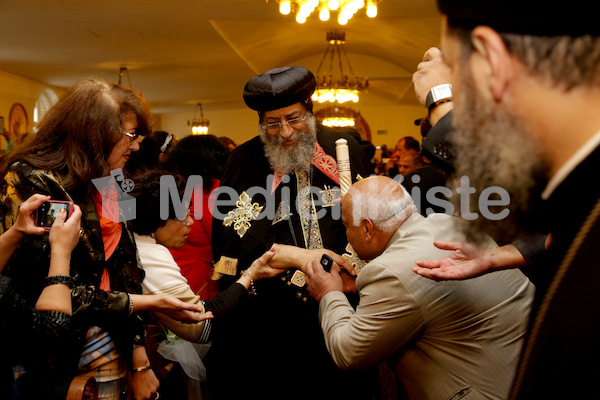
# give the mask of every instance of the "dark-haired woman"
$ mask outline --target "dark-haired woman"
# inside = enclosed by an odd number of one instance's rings
[[[94,376],[99,383],[100,398],[118,399],[122,391],[128,391],[134,399],[149,399],[155,397],[159,383],[152,371],[146,368],[149,364],[144,345],[144,322],[137,312],[154,309],[171,310],[181,317],[199,321],[202,314],[193,315],[189,310],[200,310],[166,296],[151,297],[140,295],[143,270],[139,267],[133,236],[127,223],[120,219],[118,205],[112,196],[120,190],[115,181],[99,193],[92,180],[117,174],[123,168],[131,153],[139,148],[137,137],[151,131],[152,119],[148,104],[138,91],[98,79],[84,79],[69,88],[49,111],[39,125],[37,133],[2,159],[0,174],[4,179],[0,188],[0,230],[8,229],[15,221],[22,202],[36,192],[56,200],[71,201],[80,206],[82,213],[80,239],[72,254],[70,272],[74,282],[72,325],[76,339],[64,353],[65,374],[73,376],[77,373]],[[43,283],[49,268],[48,236],[44,235],[22,241],[3,273],[12,278],[14,289],[30,304],[35,304],[43,288]],[[30,264],[30,269],[19,268]]]
[[[181,273],[187,278],[190,287],[203,300],[211,300],[219,291],[218,281],[210,279],[213,271],[212,236],[212,211],[215,199],[210,194],[219,187],[223,169],[229,153],[227,146],[219,139],[212,135],[185,136],[164,159],[163,168],[170,173],[179,174],[187,179],[193,175],[202,177],[202,187],[196,193],[203,193],[201,198],[192,197],[191,210],[195,222],[191,227],[185,245],[179,248],[171,248],[170,252],[181,269]],[[196,209],[197,203],[201,201],[201,207]]]
[[[142,284],[144,294],[169,294],[183,301],[199,304],[214,315],[217,322],[219,316],[227,313],[240,302],[248,297],[248,293],[253,291],[255,281],[279,275],[283,270],[270,268],[267,264],[275,252],[269,251],[253,262],[236,283],[210,301],[203,301],[190,287],[186,279],[181,273],[178,265],[168,250],[184,246],[194,220],[187,210],[179,220],[173,203],[161,204],[161,190],[165,190],[160,181],[165,174],[159,171],[147,171],[134,178],[134,189],[130,194],[136,198],[137,216],[133,223],[133,228],[142,266],[145,272],[145,278]],[[162,324],[182,338],[192,342],[206,343],[210,338],[212,320],[201,321],[195,324],[185,324],[159,313],[154,313]],[[182,176],[174,175],[171,182],[176,186],[181,200],[184,194],[185,182]],[[168,218],[164,221],[160,216],[162,207],[168,207]]]
[[[130,194],[136,198],[137,208],[137,217],[133,222],[133,228],[142,266],[146,275],[142,285],[145,294],[168,294],[186,302],[199,305],[215,316],[214,320],[209,319],[195,324],[185,324],[159,312],[154,313],[162,326],[173,332],[182,339],[162,349],[171,352],[171,359],[180,363],[186,373],[191,379],[187,380],[188,398],[194,398],[201,392],[200,383],[204,369],[199,350],[194,344],[202,344],[210,341],[214,332],[213,325],[218,327],[220,318],[226,314],[230,314],[238,304],[247,300],[254,289],[254,282],[260,279],[273,277],[284,271],[270,268],[267,263],[276,252],[270,250],[253,262],[236,283],[210,300],[204,301],[191,289],[186,279],[182,274],[178,265],[169,251],[183,246],[195,222],[183,204],[179,220],[171,200],[168,205],[168,218],[164,221],[160,216],[162,207],[167,207],[167,204],[161,204],[161,190],[165,190],[161,185],[160,180],[163,175],[160,171],[148,171],[134,178],[134,189]],[[179,197],[183,197],[186,182],[180,175],[174,175],[170,183],[176,186]]]
[[[126,173],[131,176],[146,170],[160,167],[162,163],[172,149],[174,149],[179,140],[175,135],[165,131],[156,131],[147,134],[141,142],[139,151],[132,153],[125,166]]]

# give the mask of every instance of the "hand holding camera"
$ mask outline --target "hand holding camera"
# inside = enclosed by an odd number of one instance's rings
[[[35,194],[22,203],[14,226],[19,233],[23,236],[31,234],[39,235],[44,233],[50,231],[49,239],[51,246],[52,252],[59,251],[70,257],[70,254],[79,241],[81,210],[73,202],[65,201],[51,200],[50,196]]]
[[[36,212],[36,226],[44,228],[46,230],[50,230],[58,214],[63,209],[66,213],[65,221],[73,213],[74,207],[74,203],[69,201],[47,200],[40,205]]]
[[[70,212],[61,207],[56,214],[53,220],[49,236],[49,240],[51,247],[52,256],[54,257],[59,254],[64,256],[70,258],[71,253],[78,243],[80,239],[80,234],[81,230],[80,225],[80,221],[82,213],[79,207],[70,203],[72,208]]]

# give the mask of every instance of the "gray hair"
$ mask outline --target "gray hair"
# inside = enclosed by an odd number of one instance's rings
[[[352,210],[352,223],[355,227],[359,226],[362,219],[366,218],[372,221],[374,226],[381,231],[388,233],[394,230],[408,219],[413,213],[417,213],[418,211],[411,197],[403,186],[393,180],[393,184],[398,184],[402,189],[404,196],[401,197],[386,195],[384,191],[380,193],[382,195],[374,196],[372,191],[361,191],[350,189]]]

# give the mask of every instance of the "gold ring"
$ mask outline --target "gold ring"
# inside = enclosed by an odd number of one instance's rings
[[[155,400],[159,399],[160,395],[158,391],[157,393],[156,391],[154,399]]]

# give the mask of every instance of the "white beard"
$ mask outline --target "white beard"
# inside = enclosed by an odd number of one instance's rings
[[[270,139],[265,129],[259,128],[261,140],[264,144],[264,148],[265,154],[273,170],[282,174],[287,174],[294,170],[307,170],[313,160],[316,140],[316,117],[310,116],[307,120],[307,132],[297,130],[290,136],[289,140],[295,140],[297,144],[289,147],[282,145],[285,139],[278,135]]]

